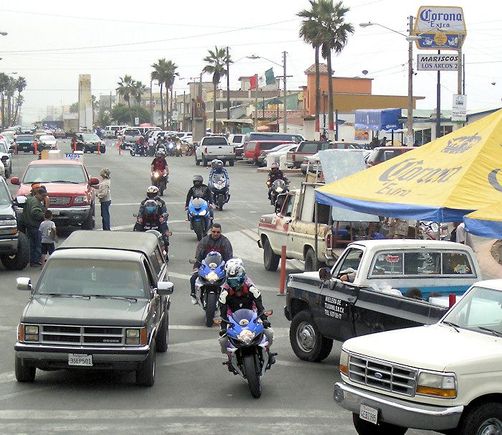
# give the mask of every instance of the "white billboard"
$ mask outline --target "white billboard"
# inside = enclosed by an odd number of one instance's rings
[[[417,54],[417,70],[422,71],[457,71],[459,58],[458,54]]]
[[[463,11],[461,7],[429,6],[423,6],[419,8],[415,23],[415,34],[425,33],[439,31],[446,33],[453,33],[462,35],[466,35],[466,26]]]
[[[452,113],[451,120],[453,121],[457,121],[466,122],[466,95],[454,94],[453,97]]]

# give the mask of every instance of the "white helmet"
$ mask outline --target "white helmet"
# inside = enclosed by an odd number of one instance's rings
[[[227,284],[231,287],[235,289],[239,289],[245,281],[246,275],[245,269],[242,260],[239,258],[233,258],[229,259],[225,265],[225,269],[227,276]]]
[[[147,188],[147,196],[154,196],[158,194],[159,192],[159,188],[153,185],[152,185]]]

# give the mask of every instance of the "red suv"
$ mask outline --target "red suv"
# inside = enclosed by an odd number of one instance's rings
[[[40,183],[46,187],[50,202],[49,209],[53,214],[53,219],[57,226],[61,227],[73,225],[79,225],[84,229],[93,229],[95,225],[95,190],[91,187],[100,183],[98,178],[90,177],[84,165],[79,161],[63,159],[59,160],[37,160],[30,163],[21,179],[13,176],[10,180],[12,184],[20,186],[15,196],[27,196],[30,192],[32,183]]]
[[[261,161],[259,160],[261,153],[265,150],[269,150],[281,144],[286,144],[293,143],[292,141],[284,140],[257,140],[255,141],[251,141],[246,144],[244,150],[244,159],[250,163],[254,163],[256,165],[261,165]]]

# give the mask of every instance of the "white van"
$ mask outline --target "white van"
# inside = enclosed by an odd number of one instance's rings
[[[105,127],[104,132],[104,137],[107,138],[113,138],[117,137],[117,133],[118,131],[127,127],[127,125],[109,125]]]

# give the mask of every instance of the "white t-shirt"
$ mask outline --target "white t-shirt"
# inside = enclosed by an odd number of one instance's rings
[[[465,245],[466,239],[466,232],[464,223],[463,222],[459,224],[456,229],[456,242],[459,243],[464,243]]]
[[[55,243],[55,233],[56,227],[54,222],[50,220],[43,220],[40,225],[39,230],[41,234],[41,243]],[[54,229],[54,233],[52,233],[52,229]]]

